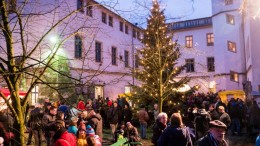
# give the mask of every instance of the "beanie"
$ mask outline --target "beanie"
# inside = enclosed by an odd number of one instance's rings
[[[86,127],[84,123],[82,122],[81,122],[78,128],[79,131],[82,130],[86,131]]]
[[[95,132],[93,128],[89,125],[88,124],[86,131],[87,136],[94,136],[95,134]]]

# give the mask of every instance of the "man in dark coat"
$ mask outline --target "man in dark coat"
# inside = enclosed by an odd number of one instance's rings
[[[114,134],[116,129],[118,125],[118,123],[120,123],[122,121],[123,117],[122,111],[120,107],[118,105],[117,101],[114,101],[113,105],[108,111],[107,117],[110,125],[112,137],[114,142],[115,139]]]
[[[155,146],[157,146],[157,141],[161,135],[163,131],[164,131],[167,126],[167,121],[168,117],[167,114],[162,112],[163,113],[159,113],[157,117],[156,121],[153,127],[153,131],[152,142],[154,145]]]
[[[35,145],[41,146],[43,133],[42,130],[43,126],[42,124],[42,120],[44,113],[43,109],[41,109],[41,105],[40,104],[36,104],[34,109],[30,112],[29,120],[28,121],[28,125],[31,129],[34,137]],[[30,143],[29,141],[28,143]]]
[[[53,106],[50,109],[49,113],[48,114],[44,114],[42,121],[43,126],[44,134],[46,140],[47,146],[51,146],[52,142],[53,144],[53,139],[52,139],[55,132],[54,129],[56,118],[57,112],[57,108]]]
[[[202,106],[202,108],[198,110],[198,113],[195,118],[194,123],[195,123],[196,137],[198,139],[207,134],[207,133],[209,129],[209,123],[211,120],[210,114],[205,110],[205,106]]]
[[[219,114],[215,108],[215,104],[210,104],[209,107],[209,113],[211,117],[211,120],[218,120],[219,118]]]
[[[228,146],[228,145],[224,138],[226,129],[227,129],[227,126],[222,122],[218,120],[215,120],[210,122],[210,129],[207,135],[198,140],[198,146]]]

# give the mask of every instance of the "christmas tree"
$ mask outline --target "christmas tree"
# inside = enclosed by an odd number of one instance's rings
[[[181,73],[185,66],[184,65],[180,65],[176,62],[180,57],[180,46],[176,41],[172,41],[173,34],[169,34],[167,30],[167,25],[165,21],[165,17],[163,11],[161,11],[157,0],[154,0],[152,9],[150,11],[150,16],[147,21],[147,28],[144,32],[144,36],[142,42],[145,47],[138,51],[139,58],[139,63],[140,67],[134,70],[135,77],[141,82],[141,86],[134,86],[134,97],[139,97],[138,101],[142,100],[141,102],[151,102],[155,100],[159,106],[159,110],[161,113],[164,101],[173,101],[168,99],[177,94],[178,88],[180,88],[190,80],[186,77],[177,80],[176,77]],[[179,100],[175,100],[174,102]]]

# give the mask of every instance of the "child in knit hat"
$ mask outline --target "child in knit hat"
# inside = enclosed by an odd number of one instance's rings
[[[87,139],[91,140],[92,138],[92,141],[95,141],[91,143],[96,143],[92,145],[98,146],[102,146],[100,139],[98,135],[95,135],[95,132],[93,128],[89,125],[85,128],[87,128],[86,131]],[[89,145],[91,145],[90,143]]]
[[[88,146],[87,140],[86,139],[87,135],[86,132],[86,128],[85,124],[81,122],[78,128],[77,137],[77,146]]]

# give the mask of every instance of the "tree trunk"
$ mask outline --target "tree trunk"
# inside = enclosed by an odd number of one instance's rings
[[[162,112],[163,102],[162,98],[159,98],[158,102],[159,106],[159,113],[161,113]]]
[[[14,140],[15,141],[11,144],[17,146],[22,146],[26,145],[25,142],[25,126],[24,119],[22,115],[24,115],[20,112],[18,113],[17,113],[20,119],[18,121],[16,118],[13,126],[14,129],[13,130],[14,136],[15,134]]]

